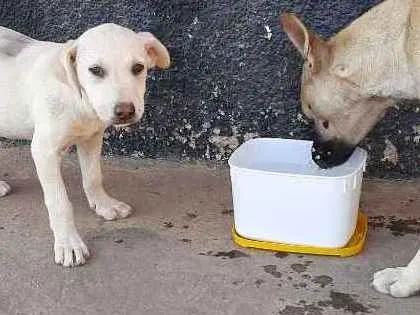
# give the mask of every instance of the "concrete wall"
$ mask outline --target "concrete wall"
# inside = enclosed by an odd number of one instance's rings
[[[309,138],[309,130],[300,118],[298,98],[300,69],[302,61],[278,25],[278,18],[280,11],[289,10],[298,13],[310,27],[325,36],[330,36],[375,4],[379,0],[298,0],[244,0],[238,1],[216,0],[158,0],[136,1],[132,0],[78,1],[54,0],[7,0],[1,2],[0,24],[17,30],[39,39],[61,41],[76,37],[88,28],[103,22],[115,22],[136,30],[147,30],[156,34],[169,49],[173,59],[172,69],[165,72],[154,72],[150,74],[146,113],[140,125],[118,132],[111,130],[106,135],[105,148],[106,154],[120,154],[136,157],[164,157],[188,159],[226,159],[234,148],[245,139],[258,136]],[[369,174],[375,176],[410,177],[420,175],[420,124],[418,104],[406,104],[398,110],[392,110],[362,144],[370,151]],[[270,39],[266,27],[270,27],[272,35]]]

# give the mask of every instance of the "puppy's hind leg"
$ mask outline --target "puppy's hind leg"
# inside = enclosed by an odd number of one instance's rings
[[[7,182],[3,181],[0,180],[0,197],[1,197],[5,196],[11,192],[11,187]]]

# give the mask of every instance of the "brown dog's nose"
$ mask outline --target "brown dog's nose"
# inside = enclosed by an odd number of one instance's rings
[[[325,169],[340,165],[347,161],[349,159],[356,147],[352,145],[350,145],[338,140],[332,140],[324,142],[319,142],[315,139],[313,143],[312,150],[312,158],[315,163],[321,168]]]
[[[114,113],[116,117],[117,118],[121,121],[125,121],[130,119],[134,117],[135,112],[135,108],[133,103],[129,102],[121,102],[115,106]]]

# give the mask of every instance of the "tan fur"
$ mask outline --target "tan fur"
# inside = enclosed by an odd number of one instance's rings
[[[304,113],[315,121],[317,131],[324,140],[339,139],[353,145],[358,144],[383,115],[386,109],[394,104],[396,98],[419,98],[418,84],[420,80],[420,57],[417,53],[420,49],[417,39],[420,28],[420,9],[416,7],[420,1],[396,0],[388,0],[373,8],[328,41],[322,40],[302,24],[294,14],[283,14],[282,23],[285,30],[305,59],[304,72],[302,79],[302,105]],[[331,130],[324,130],[320,123],[329,120]],[[312,110],[307,109],[310,103]],[[307,55],[303,54],[306,48]],[[308,68],[311,63],[313,68]]]
[[[387,0],[368,11],[339,33],[327,41],[321,39],[314,33],[306,28],[294,14],[283,14],[281,20],[284,29],[305,60],[302,78],[301,95],[302,110],[315,124],[315,129],[322,142],[340,142],[353,146],[357,145],[383,116],[387,108],[395,104],[396,100],[402,98],[420,99],[420,0]],[[373,287],[380,292],[397,297],[407,297],[420,290],[420,249],[416,256],[406,267],[390,268],[375,273]],[[336,152],[327,152],[331,155]]]

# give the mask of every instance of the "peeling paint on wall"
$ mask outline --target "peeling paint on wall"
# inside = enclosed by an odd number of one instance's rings
[[[236,136],[229,137],[225,136],[212,136],[209,140],[212,144],[216,146],[218,150],[218,154],[217,152],[216,157],[217,160],[221,160],[222,158],[225,154],[228,148],[231,152],[239,146],[239,142]]]
[[[386,146],[384,151],[382,161],[388,162],[394,165],[397,165],[399,158],[398,150],[397,149],[390,140],[386,139],[385,142]]]
[[[413,140],[415,144],[420,144],[420,125],[415,125],[417,126],[413,126],[414,133],[414,137]]]

